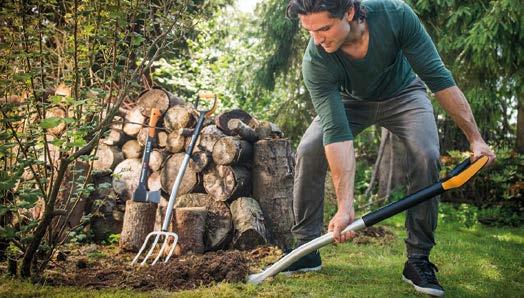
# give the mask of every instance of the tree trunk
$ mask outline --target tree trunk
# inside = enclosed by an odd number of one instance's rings
[[[127,251],[138,252],[148,234],[153,231],[155,220],[156,204],[150,203],[136,202],[132,200],[128,200],[126,203],[126,208],[121,236],[119,245],[121,249]]]
[[[251,144],[247,141],[234,137],[223,137],[218,140],[214,145],[212,154],[214,162],[219,165],[226,165],[239,164],[247,162],[252,160],[253,149]]]
[[[277,245],[285,249],[290,248],[292,241],[291,228],[293,224],[293,215],[292,206],[293,194],[294,158],[289,140],[284,139],[278,139],[274,140],[261,140],[255,143],[252,174],[253,174],[253,198],[258,201],[263,212],[266,223],[270,236]]]
[[[127,200],[131,199],[138,185],[141,171],[141,159],[126,159],[116,166],[115,170],[113,172],[113,180],[112,185],[115,192],[122,200]]]
[[[136,137],[140,130],[144,125],[146,118],[141,112],[139,108],[137,107],[136,107],[129,111],[128,111],[125,117],[124,123],[123,130],[124,133],[131,137]]]
[[[517,152],[522,153],[520,154],[524,153],[524,95],[520,98],[518,106],[517,124],[516,137],[516,148]]]
[[[142,156],[143,151],[144,147],[140,145],[140,143],[136,140],[133,139],[128,141],[122,146],[122,152],[125,159],[128,159],[141,158]]]
[[[185,155],[185,153],[178,153],[171,156],[167,161],[162,169],[161,174],[161,179],[162,189],[167,193],[171,193],[171,191]],[[188,166],[185,171],[184,175],[177,193],[177,195],[180,195],[188,193],[195,189],[199,183],[198,176],[196,172],[192,168]]]
[[[98,171],[106,171],[113,170],[118,164],[124,160],[123,154],[117,147],[113,146],[109,146],[102,143],[98,145],[98,147],[96,155],[97,159],[93,163],[93,170]]]
[[[249,170],[242,166],[226,166],[216,165],[204,173],[204,187],[207,193],[209,193],[215,200],[222,201],[230,201],[241,196],[249,195],[251,191],[251,174]]]
[[[253,249],[260,245],[267,244],[267,233],[263,214],[259,204],[256,200],[246,197],[240,197],[233,202],[230,207],[235,233],[232,243],[232,247],[236,249],[245,250]]]
[[[178,197],[174,208],[191,207],[204,207],[208,211],[207,215],[204,241],[205,245],[205,251],[216,250],[225,248],[229,242],[232,232],[232,227],[231,214],[229,209],[225,203],[213,200],[208,194],[196,193],[191,193]]]
[[[206,208],[202,207],[188,207],[182,208],[175,208],[175,231],[179,238],[176,250],[176,255],[191,254],[200,254],[204,253],[205,249],[204,239],[207,214]]]

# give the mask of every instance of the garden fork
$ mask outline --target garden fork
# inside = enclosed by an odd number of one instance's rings
[[[173,185],[161,231],[155,231],[148,234],[141,248],[131,263],[132,265],[136,264],[148,245],[150,239],[154,239],[145,257],[139,265],[144,265],[154,252],[156,246],[159,245],[160,249],[152,264],[153,265],[157,263],[163,254],[169,242],[172,242],[171,246],[165,258],[164,263],[168,262],[174,251],[178,240],[178,236],[176,233],[168,231],[170,221],[177,194],[178,189],[181,183],[195,145],[201,131],[205,117],[211,115],[216,108],[217,102],[217,96],[210,92],[200,92],[195,103],[195,109],[200,114],[188,148],[186,151],[183,161],[179,169],[174,185]],[[207,110],[198,110],[199,99],[213,100],[211,108]]]

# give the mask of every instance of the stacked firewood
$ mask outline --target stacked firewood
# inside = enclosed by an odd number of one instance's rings
[[[229,248],[248,249],[258,245],[269,243],[286,248],[291,244],[290,230],[293,222],[292,207],[292,198],[294,159],[290,143],[275,124],[258,120],[242,110],[235,109],[215,115],[206,120],[178,191],[170,229],[179,235],[178,253],[199,253],[212,250]],[[99,145],[97,153],[98,158],[94,166],[101,173],[111,173],[113,191],[117,194],[119,202],[126,202],[120,245],[125,250],[138,251],[148,232],[161,228],[167,206],[167,201],[193,134],[198,112],[191,106],[161,89],[151,89],[141,94],[134,108],[130,109],[119,124],[115,124]],[[142,165],[142,156],[148,132],[148,117],[152,108],[158,108],[163,114],[157,126],[149,166],[148,191],[161,191],[162,196],[160,204],[136,202],[131,199],[138,184]],[[122,204],[116,209],[123,210]]]

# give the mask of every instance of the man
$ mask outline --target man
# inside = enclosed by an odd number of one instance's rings
[[[434,94],[437,100],[467,137],[474,160],[485,154],[492,162],[496,157],[480,135],[469,105],[440,58],[432,41],[412,9],[400,0],[290,0],[286,13],[289,18],[299,18],[301,26],[310,33],[311,37],[303,58],[303,77],[318,116],[313,121],[305,133],[298,147],[294,191],[294,206],[295,224],[292,231],[300,245],[320,236],[323,220],[323,199],[325,172],[330,167],[339,208],[327,227],[333,233],[336,242],[344,242],[352,237],[351,233],[341,234],[342,230],[354,220],[353,196],[355,169],[353,137],[367,127],[377,124],[390,130],[404,143],[407,156],[407,192],[412,193],[437,181],[439,172],[439,147],[437,130],[432,107],[426,92],[425,83]],[[403,270],[403,279],[414,286],[417,291],[441,297],[445,293],[435,275],[436,266],[429,261],[430,249],[435,245],[434,234],[437,225],[438,199],[434,198],[408,210],[406,219],[407,237],[405,241],[408,259]],[[318,251],[305,256],[287,269],[288,273],[319,270],[322,266]]]

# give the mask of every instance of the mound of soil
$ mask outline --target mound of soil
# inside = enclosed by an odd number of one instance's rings
[[[366,244],[370,243],[377,244],[388,244],[394,240],[395,236],[390,230],[382,226],[370,226],[372,227],[367,227],[357,232],[357,236],[352,241],[356,244]]]

